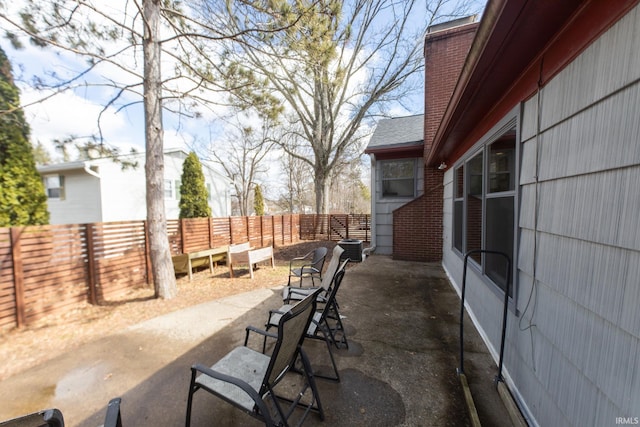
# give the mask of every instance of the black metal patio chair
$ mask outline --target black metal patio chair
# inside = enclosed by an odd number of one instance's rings
[[[322,291],[318,294],[318,303],[325,303],[329,292],[331,284],[340,264],[340,259],[344,251],[343,247],[337,246],[333,249],[331,259],[321,281],[320,286],[303,287],[287,285],[283,289],[283,301],[287,304],[304,299],[308,295],[319,289]]]
[[[193,400],[193,394],[201,388],[240,409],[249,415],[263,421],[266,426],[289,425],[288,420],[297,408],[302,408],[300,425],[312,409],[324,420],[324,415],[310,363],[302,348],[305,332],[309,328],[316,306],[317,293],[312,293],[280,317],[277,334],[270,334],[276,341],[270,356],[243,346],[235,348],[211,367],[207,367],[200,364],[193,365],[187,405],[186,426],[190,426]],[[301,373],[303,381],[294,382],[299,386],[297,392],[293,393],[290,388],[290,382],[283,381],[289,371]],[[301,360],[302,370],[293,369],[297,360]],[[285,387],[278,388],[283,382]]]
[[[316,371],[315,375],[316,377],[340,382],[339,374],[332,349],[333,344],[338,348],[348,348],[348,344],[341,318],[336,305],[336,296],[345,273],[345,266],[350,260],[346,259],[340,265],[333,279],[330,291],[323,307],[317,306],[311,322],[305,334],[305,338],[321,340],[326,343],[332,366],[334,371],[332,376],[320,374]],[[291,309],[292,305],[286,304],[276,310],[270,310],[268,319],[266,323],[266,330],[268,331],[272,328],[277,326],[282,316]],[[245,346],[246,344],[252,327],[248,327],[245,339]],[[265,339],[263,342],[263,353],[265,350]]]
[[[303,256],[294,258],[290,260],[289,271],[288,286],[291,286],[291,278],[294,277],[299,279],[299,286],[302,287],[303,279],[306,278],[310,278],[313,286],[315,286],[315,278],[322,280],[322,271],[327,253],[328,252],[327,248],[322,246],[317,248]]]

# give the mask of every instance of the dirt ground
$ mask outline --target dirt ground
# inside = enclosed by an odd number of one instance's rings
[[[0,335],[0,359],[4,362],[0,366],[0,381],[95,339],[118,331],[145,320],[187,307],[231,295],[261,288],[270,288],[285,284],[287,280],[289,260],[297,256],[301,256],[319,246],[325,246],[332,250],[336,242],[322,241],[308,241],[273,249],[277,267],[273,270],[269,265],[263,264],[254,272],[254,280],[250,279],[248,270],[234,270],[236,278],[231,279],[227,267],[223,264],[217,267],[212,276],[207,268],[196,273],[190,282],[186,274],[177,277],[178,296],[169,300],[153,299],[153,289],[140,289],[134,290],[117,301],[110,302],[106,305],[94,306],[87,304],[65,313],[43,319],[37,323],[24,328],[5,331]]]

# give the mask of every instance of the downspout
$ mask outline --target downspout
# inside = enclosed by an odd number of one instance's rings
[[[96,172],[91,169],[89,164],[88,163],[84,163],[84,171],[88,174],[100,179],[100,177],[99,173]]]
[[[375,198],[376,190],[376,162],[374,153],[369,153],[370,158],[371,162],[370,182],[371,200],[371,217],[370,225],[371,237],[370,246],[362,251],[365,256],[371,255],[375,251],[376,247],[376,196]]]

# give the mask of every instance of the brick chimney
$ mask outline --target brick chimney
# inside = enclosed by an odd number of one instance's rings
[[[434,138],[452,94],[479,25],[475,15],[431,26],[427,30],[424,50],[425,66],[424,158],[426,159],[433,145]],[[393,259],[434,262],[442,261],[443,227],[443,170],[425,165],[424,174],[424,194],[420,197],[394,211],[393,216]]]
[[[476,16],[467,17],[431,26],[427,30],[424,49],[425,63],[425,124],[424,128],[425,158],[431,149],[435,135],[450,99],[474,38],[479,23],[475,22]]]

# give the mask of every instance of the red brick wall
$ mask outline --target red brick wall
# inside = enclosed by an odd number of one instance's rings
[[[425,193],[420,197],[397,209],[393,213],[393,258],[401,260],[432,262],[442,260],[442,221],[443,199],[443,172],[434,168],[428,168],[425,172]]]
[[[436,132],[439,126],[472,43],[478,23],[475,23],[427,35],[425,41],[425,112],[424,139],[425,159],[431,148]]]
[[[425,166],[424,179],[424,195],[393,212],[393,259],[430,262],[442,260],[443,182],[443,171]],[[474,37],[478,24],[476,23],[441,31],[427,35],[425,42],[425,112],[424,135],[425,159],[433,144],[433,140],[452,93]]]

